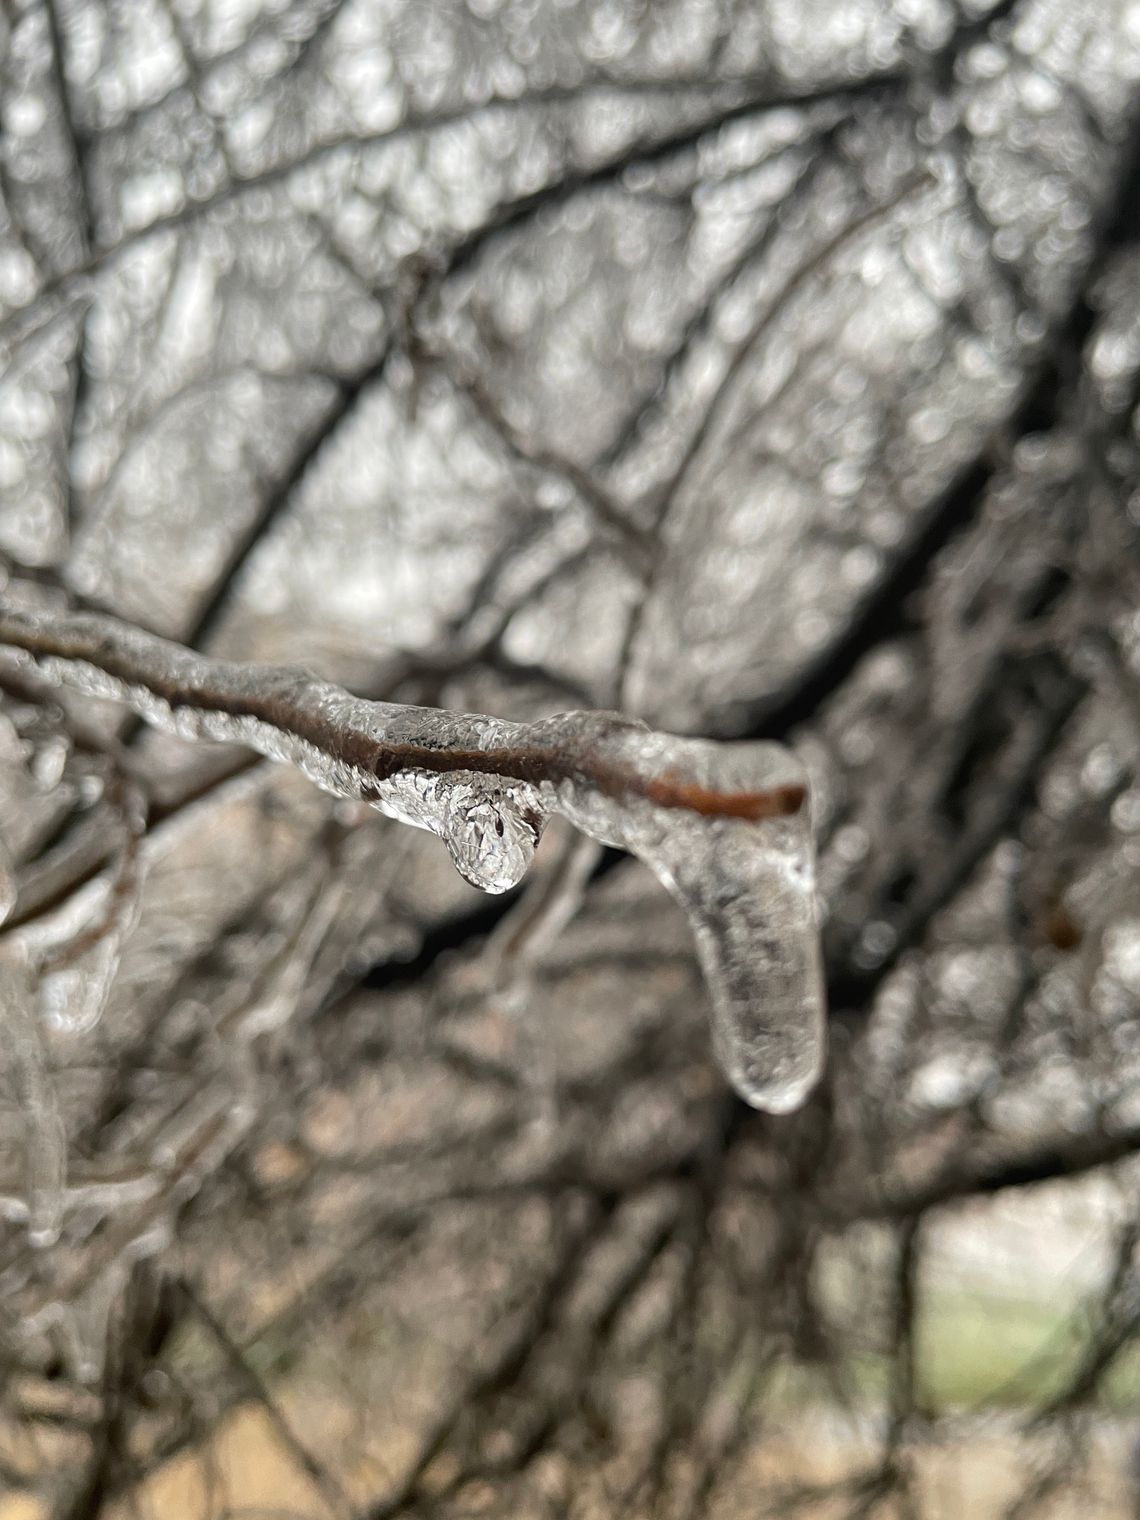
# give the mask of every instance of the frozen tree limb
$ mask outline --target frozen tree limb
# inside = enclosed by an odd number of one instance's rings
[[[301,671],[214,660],[104,615],[37,611],[6,598],[0,601],[0,640],[34,663],[41,678],[124,704],[149,722],[185,738],[237,743],[298,767],[327,792],[368,802],[389,816],[433,832],[444,841],[460,874],[483,891],[504,892],[520,881],[551,813],[560,813],[592,838],[638,855],[681,902],[689,916],[712,997],[718,1054],[735,1087],[751,1104],[777,1112],[797,1107],[819,1075],[824,1043],[823,996],[814,901],[814,856],[806,781],[798,761],[779,744],[723,744],[656,733],[617,714],[569,712],[527,726],[482,716],[366,701]]]
[[[679,781],[722,797],[775,786],[787,761],[669,740],[595,714],[612,706],[668,731],[790,740],[809,763],[835,1042],[825,1094],[778,1124],[731,1101],[693,1043],[692,1005],[707,1006],[679,918],[640,869],[594,870],[602,844],[552,817],[524,896],[466,893],[438,847],[238,746],[131,746],[146,723],[39,680],[30,655],[0,654],[0,972],[0,1335],[5,1361],[0,1488],[73,1520],[151,1507],[188,1475],[210,1514],[244,1507],[224,1457],[255,1393],[231,1342],[365,1516],[661,1511],[676,1520],[794,1508],[932,1515],[960,1475],[981,1507],[1132,1512],[1140,1468],[1117,1411],[1136,1383],[1135,1165],[1140,1148],[1140,627],[1135,586],[1140,378],[1140,43],[1131,0],[908,0],[660,6],[469,0],[117,5],[25,0],[0,16],[0,466],[0,593],[22,609],[108,611],[195,648],[314,668],[360,695],[454,712],[361,716],[366,741],[479,750],[480,769],[396,768],[373,800],[434,829],[496,888],[558,808],[639,851],[686,901],[702,935],[729,1058],[770,1073],[797,985],[806,810],[756,821],[675,805]],[[574,760],[572,776],[487,770],[520,744]],[[472,736],[468,711],[528,717],[567,707],[595,715]],[[673,786],[656,799],[584,769]],[[965,1364],[986,1412],[960,1415]],[[221,727],[176,702],[166,721]]]
[[[24,1116],[24,1165],[29,1237],[39,1247],[53,1243],[58,1236],[62,1212],[67,1160],[66,1137],[53,1082],[48,1071],[30,983],[29,968],[19,953],[0,956],[0,1016],[6,1060]]]

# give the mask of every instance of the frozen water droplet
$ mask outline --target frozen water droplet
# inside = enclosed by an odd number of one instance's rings
[[[18,893],[15,866],[4,835],[0,832],[0,924],[4,923],[17,903]]]
[[[522,879],[533,857],[538,840],[538,829],[530,817],[524,816],[506,793],[460,784],[447,789],[441,820],[441,834],[457,870],[472,885],[487,892],[497,894],[510,890]]]
[[[897,941],[897,934],[893,927],[884,920],[875,920],[865,926],[857,944],[854,958],[861,968],[871,970],[880,966],[894,948]]]
[[[119,960],[119,946],[116,938],[108,937],[79,964],[44,971],[40,979],[39,1000],[45,1022],[55,1031],[72,1035],[86,1034],[99,1023],[108,1002]]]
[[[103,778],[95,775],[88,774],[79,779],[78,790],[80,799],[84,805],[88,807],[92,806],[101,800],[105,791],[105,784]]]

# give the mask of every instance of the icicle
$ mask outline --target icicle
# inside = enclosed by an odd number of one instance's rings
[[[3,832],[0,830],[0,925],[2,925],[15,907],[18,899],[18,889],[15,866]]]
[[[501,995],[515,985],[526,986],[529,970],[554,942],[579,909],[591,874],[600,860],[602,852],[597,842],[575,831],[568,831],[561,850],[544,879],[498,924],[485,945],[482,959]]]
[[[62,1219],[66,1170],[66,1138],[53,1084],[46,1069],[43,1047],[27,967],[7,955],[0,957],[0,1022],[24,1122],[25,1162],[29,1240],[36,1246],[47,1246],[58,1238]]]
[[[443,787],[441,827],[439,831],[457,870],[472,885],[494,895],[510,890],[522,879],[533,857],[539,839],[538,811],[532,799],[520,803],[507,788],[489,787],[485,780],[480,784],[445,782]]]
[[[329,793],[366,801],[390,816],[439,835],[465,879],[488,892],[508,891],[523,875],[550,814],[559,811],[595,840],[627,849],[645,862],[685,907],[712,996],[714,1033],[720,1059],[740,1095],[757,1107],[783,1113],[799,1105],[820,1073],[824,1047],[824,1004],[814,901],[814,858],[806,780],[795,758],[777,744],[717,744],[656,733],[617,714],[574,712],[527,726],[475,715],[365,701],[299,671],[215,661],[110,619],[91,615],[43,615],[0,603],[0,640],[25,650],[42,677],[125,703],[152,723],[182,736],[238,743],[296,766]]]
[[[594,743],[597,751],[638,768],[643,775],[712,796],[742,798],[783,788],[804,788],[804,806],[789,816],[756,819],[701,814],[634,798],[620,803],[568,781],[559,788],[560,810],[592,837],[632,852],[652,870],[688,913],[711,998],[713,1029],[718,1058],[737,1092],[751,1105],[775,1113],[798,1108],[820,1075],[825,1051],[825,1002],[814,896],[814,847],[804,773],[795,757],[780,745],[761,743],[724,744],[658,734],[630,725],[615,725],[608,735]]]
[[[342,879],[328,879],[329,872],[322,871],[302,910],[299,921],[290,939],[251,998],[244,997],[231,1012],[219,1021],[216,1034],[246,1042],[265,1032],[279,1028],[296,1013],[315,962],[352,888]]]
[[[123,944],[135,926],[142,904],[137,875],[138,845],[145,831],[146,813],[141,791],[130,783],[119,783],[112,792],[123,816],[127,833],[114,874],[90,895],[88,921],[77,929],[73,939],[44,954],[39,967],[38,985],[41,1016],[53,1031],[74,1036],[88,1033],[98,1024],[107,1008],[120,964]]]

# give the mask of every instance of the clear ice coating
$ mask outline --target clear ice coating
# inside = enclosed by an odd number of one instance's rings
[[[24,1160],[28,1237],[33,1245],[45,1247],[57,1239],[62,1221],[67,1154],[65,1137],[53,1083],[47,1068],[28,966],[22,961],[8,955],[0,956],[0,1026],[3,1036],[2,1057],[6,1057],[7,1074],[19,1104],[24,1126]]]
[[[505,892],[522,879],[550,814],[560,813],[593,839],[628,851],[647,864],[688,913],[711,998],[714,1038],[719,1060],[740,1097],[755,1107],[782,1114],[800,1105],[821,1073],[825,1043],[824,995],[814,893],[814,848],[806,778],[795,756],[775,743],[719,743],[666,735],[616,714],[576,711],[526,726],[483,716],[365,701],[302,672],[214,661],[109,619],[85,617],[38,619],[35,613],[0,606],[0,640],[32,651],[40,677],[125,703],[154,725],[187,737],[233,742],[297,766],[328,793],[367,801],[387,815],[438,835],[465,879],[487,892]],[[71,639],[66,656],[48,652],[36,641],[57,642],[61,625]],[[162,690],[192,693],[173,705],[158,694]],[[774,789],[788,805],[765,808]],[[381,752],[400,755],[398,763],[380,763]],[[469,755],[480,760],[470,768],[456,762]],[[108,667],[136,672],[129,680]]]
[[[566,782],[560,788],[560,809],[579,828],[602,842],[628,850],[649,867],[687,912],[710,996],[714,1042],[719,1062],[738,1094],[753,1107],[779,1114],[800,1107],[821,1073],[825,1052],[825,998],[814,889],[814,843],[805,773],[794,754],[774,743],[726,743],[676,737],[616,722],[594,748],[648,778],[660,778],[720,798],[746,798],[784,787],[803,788],[803,806],[791,815],[755,819],[663,806],[640,797],[620,801]],[[553,725],[589,716],[583,714],[552,720]]]

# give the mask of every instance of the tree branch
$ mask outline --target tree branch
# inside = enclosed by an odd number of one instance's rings
[[[637,855],[679,901],[689,917],[709,991],[717,1053],[737,1092],[754,1106],[782,1113],[798,1106],[820,1075],[824,1049],[824,995],[814,896],[814,847],[805,774],[793,754],[773,743],[721,744],[660,734],[614,713],[565,713],[531,724],[365,700],[299,670],[215,660],[101,614],[48,611],[0,597],[0,642],[17,650],[47,680],[126,705],[150,723],[186,738],[236,743],[297,767],[332,795],[366,801],[389,816],[438,835],[468,883],[495,894],[514,888],[525,873],[550,815],[560,813],[591,838]]]

